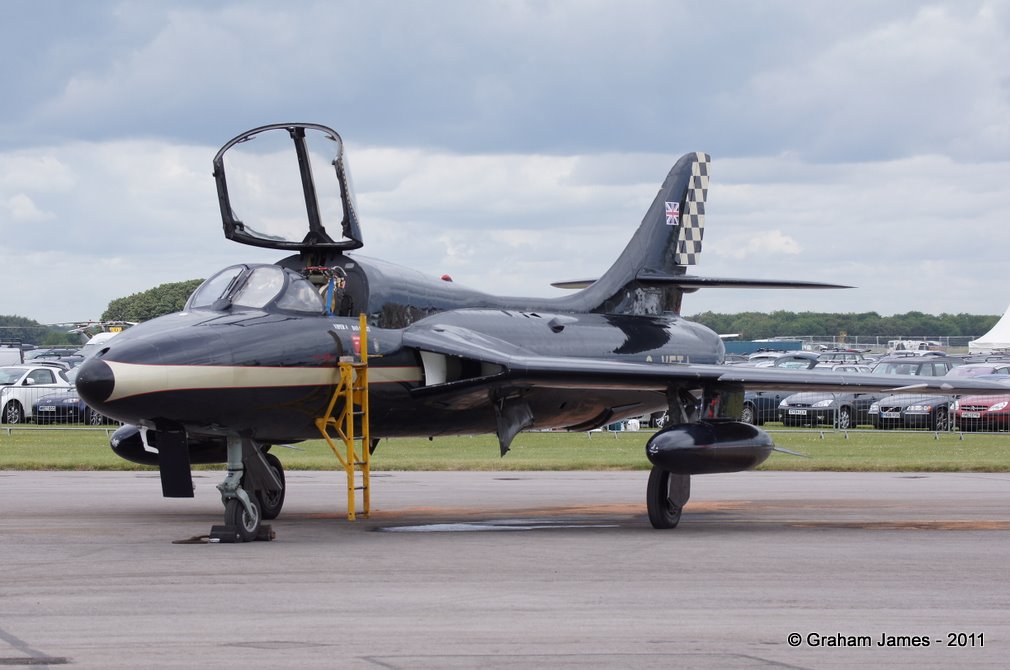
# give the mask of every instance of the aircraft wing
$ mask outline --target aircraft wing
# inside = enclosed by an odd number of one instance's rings
[[[422,327],[409,327],[404,333],[404,345],[427,352],[477,361],[484,373],[470,378],[433,384],[417,389],[415,393],[436,395],[470,391],[476,386],[485,388],[497,386],[559,388],[664,390],[679,382],[734,384],[753,389],[794,391],[910,393],[948,395],[971,394],[1007,394],[1008,386],[996,382],[971,378],[860,374],[848,374],[824,371],[805,371],[737,366],[690,364],[669,364],[541,355],[496,337],[454,325],[426,325]]]

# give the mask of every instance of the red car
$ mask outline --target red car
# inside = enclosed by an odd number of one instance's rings
[[[1010,392],[1006,395],[977,395],[963,396],[955,401],[951,406],[953,424],[961,431],[993,431],[1010,429]],[[1009,385],[1010,381],[1003,381]]]

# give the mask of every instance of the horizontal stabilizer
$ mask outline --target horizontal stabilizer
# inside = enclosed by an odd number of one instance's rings
[[[643,271],[637,274],[636,278],[642,285],[680,287],[685,289],[694,290],[701,288],[787,288],[810,289],[829,289],[854,288],[850,286],[806,281],[704,277],[692,275],[672,275]],[[597,280],[591,279],[553,282],[551,286],[562,289],[583,289],[592,285]]]
[[[672,275],[643,271],[638,273],[636,278],[642,285],[669,286],[675,286],[687,289],[712,288],[786,288],[809,289],[826,289],[853,288],[850,286],[806,281],[705,277],[693,275]]]

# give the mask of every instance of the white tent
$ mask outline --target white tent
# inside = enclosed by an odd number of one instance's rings
[[[991,353],[997,351],[1010,351],[1010,306],[990,331],[978,339],[969,342],[969,353]]]

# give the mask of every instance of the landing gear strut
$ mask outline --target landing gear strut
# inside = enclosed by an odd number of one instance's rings
[[[647,505],[649,520],[653,527],[657,529],[666,529],[675,528],[679,523],[683,507],[690,497],[690,475],[676,474],[654,465],[650,473],[647,489]]]
[[[276,518],[283,504],[285,489],[283,470],[279,460],[274,456],[265,453],[249,438],[229,437],[227,441],[228,472],[225,479],[218,487],[225,507],[224,526],[213,526],[210,537],[222,542],[245,542],[259,539],[268,540],[273,539],[273,532],[268,525],[263,525],[261,520]]]

